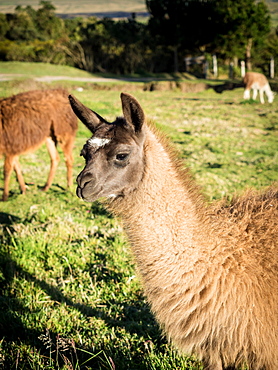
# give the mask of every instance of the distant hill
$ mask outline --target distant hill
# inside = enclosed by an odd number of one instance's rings
[[[145,1],[145,0],[86,0],[51,0],[52,4],[56,7],[56,13],[63,18],[67,17],[82,16],[90,16],[118,18],[124,18],[129,17],[131,13],[136,13],[140,16],[148,16]],[[2,1],[0,0],[0,13],[12,13],[17,5],[25,6],[29,5],[36,9],[39,7],[40,0],[20,0]],[[273,26],[278,26],[278,0],[265,0],[270,10]]]
[[[266,0],[266,2],[270,10],[272,22],[272,25],[276,27],[278,26],[278,0]]]
[[[57,14],[63,17],[82,16],[89,16],[93,15],[101,17],[109,17],[118,18],[129,17],[131,13],[136,13],[139,15],[147,15],[147,11],[145,3],[145,0],[115,0],[111,1],[107,0],[52,0],[52,4],[55,6]],[[5,1],[5,4],[0,0],[0,13],[12,13],[17,5],[25,6],[29,5],[36,9],[39,7],[39,0],[13,0],[9,1]]]

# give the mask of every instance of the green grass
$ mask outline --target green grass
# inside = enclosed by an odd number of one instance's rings
[[[14,175],[10,184],[11,191],[9,201],[0,204],[0,369],[71,369],[164,370],[170,369],[189,370],[202,368],[195,358],[181,357],[167,342],[156,323],[143,294],[131,253],[119,220],[114,219],[97,203],[85,203],[76,197],[74,187],[70,192],[65,189],[66,183],[65,167],[62,156],[53,185],[46,194],[39,189],[45,182],[49,166],[49,160],[45,147],[20,158],[26,183],[30,185],[26,195],[21,195]],[[176,91],[163,92],[159,91],[148,92],[133,87],[131,92],[140,101],[148,117],[167,134],[183,160],[188,165],[210,201],[224,196],[229,197],[249,186],[259,189],[277,180],[278,110],[276,97],[273,104],[245,103],[242,98],[243,90],[227,91],[220,95],[210,90],[194,94],[187,94]],[[91,84],[82,83],[83,92],[76,91],[76,83],[67,81],[62,83],[83,102],[109,120],[121,114],[119,91],[92,89]],[[26,82],[21,80],[0,82],[0,96],[7,96],[32,87],[43,86],[31,81],[27,74]],[[91,135],[80,123],[74,150],[74,178],[85,165],[79,153],[86,139]],[[57,66],[49,66],[48,74],[57,75]],[[36,75],[42,66],[32,65],[32,74]],[[21,73],[25,65],[19,65],[12,73]],[[1,171],[0,182],[2,187],[3,176]],[[75,77],[81,72],[74,70]],[[53,82],[47,86],[58,86]],[[125,92],[129,88],[125,82]]]
[[[86,77],[90,77],[94,76],[91,73],[68,66],[56,65],[55,68],[52,64],[44,63],[40,63],[18,62],[6,62],[0,61],[0,74],[18,74],[30,77],[45,76],[49,75],[54,76]]]

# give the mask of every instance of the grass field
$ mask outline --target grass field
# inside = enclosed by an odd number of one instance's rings
[[[44,146],[35,152],[21,157],[21,163],[28,190],[26,195],[21,195],[14,176],[11,181],[9,202],[0,202],[0,369],[99,369],[134,370],[203,369],[196,359],[181,356],[167,343],[146,303],[130,250],[121,226],[121,222],[111,217],[99,203],[85,203],[75,196],[75,186],[70,192],[66,190],[66,172],[62,156],[53,185],[47,193],[41,192],[40,187],[44,185],[49,167],[49,159]],[[230,198],[234,192],[242,192],[244,188],[251,186],[260,189],[278,180],[278,114],[277,97],[272,105],[242,100],[243,90],[239,89],[218,94],[211,90],[193,94],[176,91],[143,91],[140,84],[137,90],[133,83],[131,93],[139,100],[147,115],[168,136],[186,165],[190,167],[198,184],[202,185],[209,202],[224,196]],[[77,82],[58,82],[84,103],[110,121],[121,114],[119,91],[93,89],[91,84],[82,81],[83,91],[76,91]],[[56,87],[58,83],[44,84],[29,80],[30,73],[26,80],[0,81],[0,98],[36,87]],[[79,153],[90,133],[80,122],[74,150],[74,178],[85,165]],[[28,65],[33,75],[38,75],[44,66]],[[48,74],[57,75],[57,66],[45,66]],[[25,66],[18,64],[18,70],[11,73],[21,73]],[[60,73],[65,75],[69,72],[61,68]],[[1,171],[0,182],[2,191],[3,176]],[[0,62],[0,70],[3,74],[3,64]],[[75,70],[73,75],[78,77],[79,71]],[[124,90],[129,93],[127,82]]]

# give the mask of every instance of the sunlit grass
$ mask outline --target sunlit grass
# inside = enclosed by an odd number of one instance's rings
[[[15,74],[29,76],[45,76],[49,75],[54,76],[87,77],[92,77],[91,73],[68,66],[57,65],[53,66],[52,64],[44,63],[15,62],[6,62],[0,61],[0,73],[7,74]]]

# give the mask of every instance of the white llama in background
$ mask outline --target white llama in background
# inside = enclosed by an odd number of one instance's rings
[[[253,89],[253,99],[256,100],[257,94],[259,90],[260,99],[260,103],[264,104],[264,93],[266,94],[269,103],[272,103],[274,99],[274,94],[271,89],[267,79],[263,74],[254,72],[247,72],[243,78],[243,82],[245,86],[244,95],[244,99],[250,99],[250,90]]]

